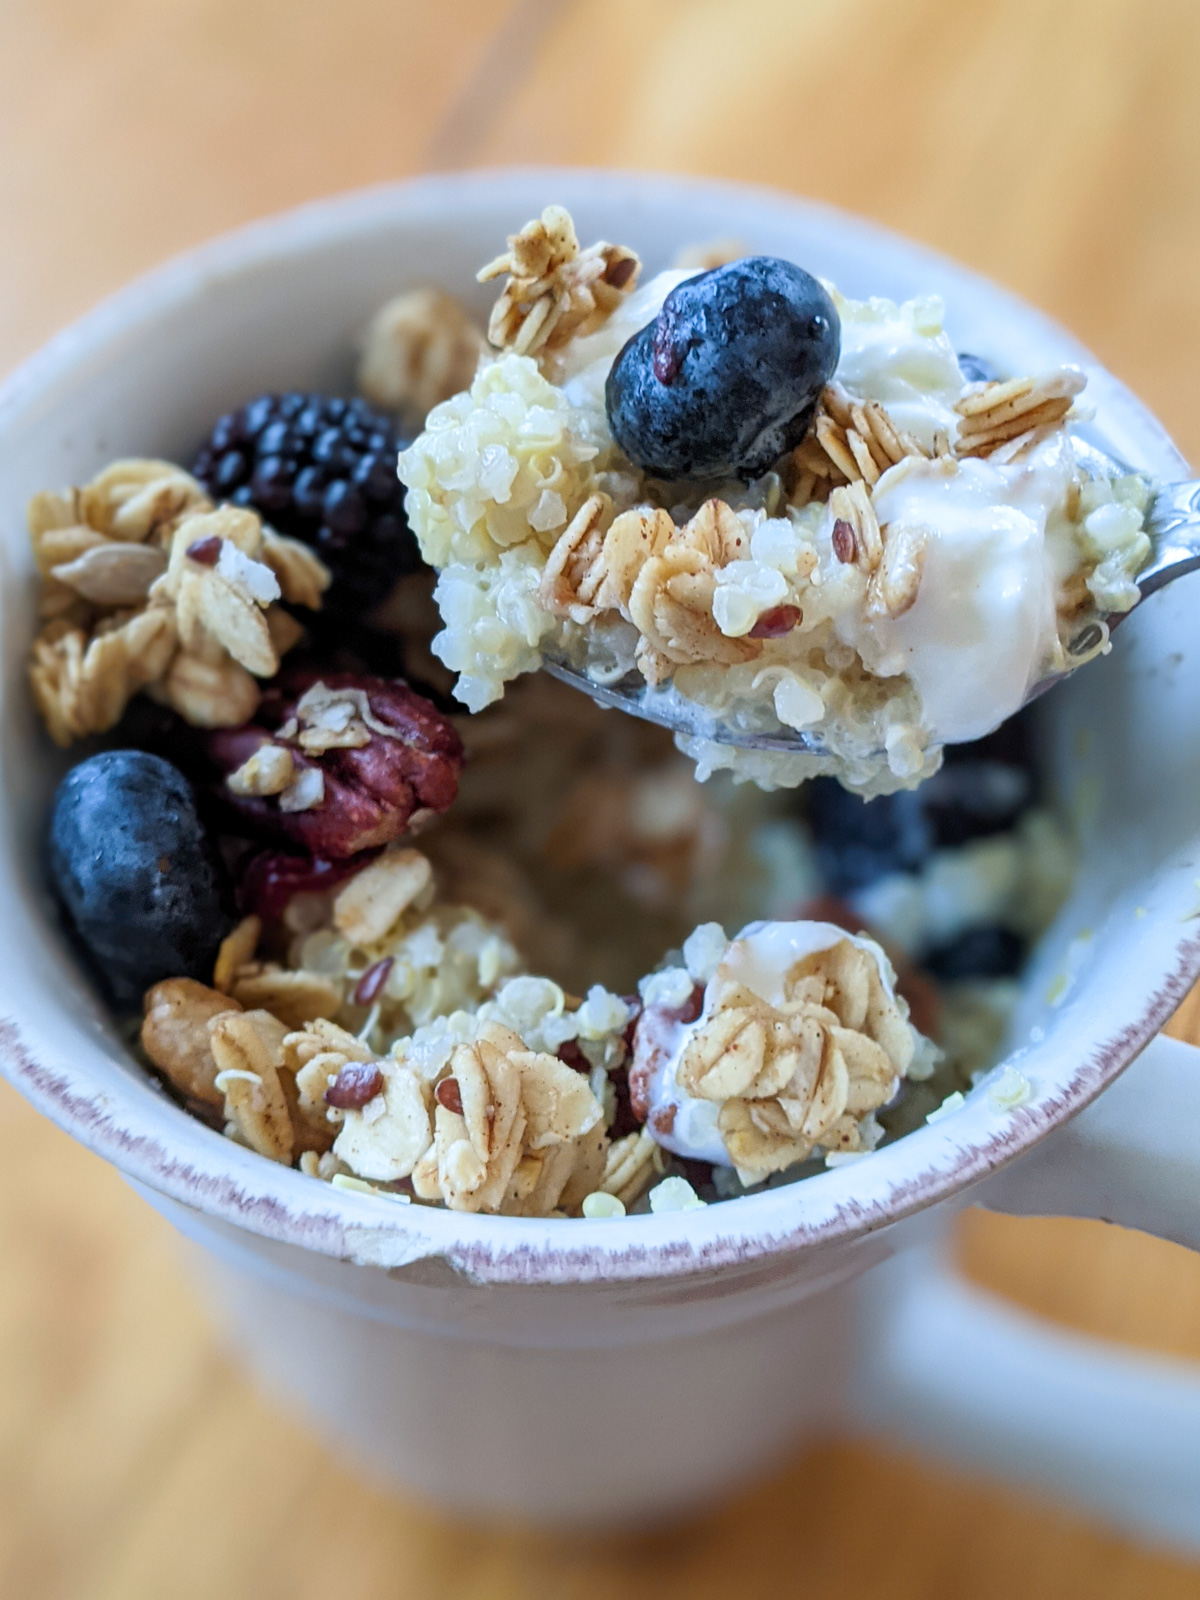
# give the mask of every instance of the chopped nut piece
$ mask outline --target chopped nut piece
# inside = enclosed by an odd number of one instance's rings
[[[221,942],[214,967],[213,988],[227,994],[239,970],[253,960],[261,933],[262,925],[259,917],[252,915],[244,918]]]
[[[265,1010],[227,1013],[214,1019],[210,1032],[212,1054],[218,1068],[216,1086],[223,1093],[225,1114],[236,1135],[260,1155],[290,1165],[295,1147],[295,1137],[280,1072],[284,1059],[283,1041],[288,1030]]]
[[[214,1084],[219,1068],[211,1050],[210,1025],[217,1017],[241,1011],[239,1003],[223,993],[187,978],[172,978],[155,985],[145,995],[141,1042],[148,1057],[182,1095],[219,1108],[224,1097]]]
[[[144,601],[152,584],[166,568],[166,555],[155,546],[115,542],[94,545],[70,561],[50,568],[50,577],[71,588],[85,600],[101,606],[123,607],[136,605]]]
[[[284,813],[297,813],[322,807],[325,799],[325,780],[323,772],[318,767],[304,767],[281,792],[279,798],[279,810]]]
[[[286,747],[265,743],[239,768],[226,779],[227,784],[235,793],[243,795],[266,795],[279,794],[291,784],[295,775],[295,767],[291,752]]]
[[[508,281],[488,320],[488,338],[495,347],[533,356],[559,348],[575,336],[590,333],[603,324],[636,284],[641,262],[633,251],[600,242],[581,252],[571,215],[561,206],[548,206],[540,216],[508,239],[509,248],[477,273],[480,283],[508,273]]]
[[[234,977],[230,993],[246,1009],[260,1008],[269,1011],[290,1029],[298,1029],[315,1020],[335,1016],[342,1004],[342,988],[334,979],[306,970],[287,970],[273,963],[252,965]]]
[[[436,405],[469,387],[487,346],[483,334],[461,303],[442,289],[428,288],[409,291],[389,301],[376,314],[365,333],[357,377],[359,390],[375,405],[405,413],[415,423]]]
[[[256,834],[273,833],[326,860],[340,860],[399,838],[420,813],[443,813],[453,800],[462,759],[462,744],[452,725],[427,702],[401,683],[355,674],[317,675],[302,671],[272,685],[264,696],[257,723],[209,736],[205,752],[219,773],[227,775],[242,766],[265,741],[290,747],[299,776],[280,796],[238,795],[223,785],[222,798],[253,823]],[[320,750],[304,749],[301,740],[315,731]],[[366,730],[366,743],[359,743],[359,730]]]
[[[403,913],[432,884],[432,869],[427,858],[414,849],[392,846],[377,860],[357,874],[339,893],[334,903],[333,921],[336,927],[355,945],[368,947],[383,938]]]

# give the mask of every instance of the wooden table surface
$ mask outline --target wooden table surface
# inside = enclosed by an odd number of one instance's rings
[[[552,161],[673,169],[769,182],[868,214],[988,272],[1065,321],[1168,421],[1186,454],[1200,458],[1200,412],[1192,407],[1200,348],[1200,6],[1189,0],[513,0],[5,0],[0,9],[0,369],[133,273],[214,232],[320,194],[436,166]],[[363,1483],[251,1389],[225,1358],[196,1301],[170,1230],[108,1170],[2,1090],[0,1112],[0,1595],[16,1600],[313,1600],[336,1592],[364,1600],[747,1596],[956,1598],[1200,1596],[1200,1569],[1140,1548],[1064,1512],[877,1449],[833,1441],[700,1526],[629,1544],[584,1545],[446,1524]],[[1047,1316],[1103,1337],[1200,1360],[1200,1261],[1172,1247],[1099,1225],[976,1217],[962,1226],[963,1259],[975,1278]],[[1175,1026],[1200,1042],[1200,1001]]]

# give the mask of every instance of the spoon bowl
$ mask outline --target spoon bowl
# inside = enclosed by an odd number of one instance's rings
[[[738,748],[789,754],[828,755],[824,739],[817,734],[780,725],[764,728],[721,718],[683,695],[671,685],[650,686],[635,669],[618,678],[597,682],[560,654],[543,649],[543,668],[561,681],[587,694],[597,705],[617,709],[680,734]],[[1139,604],[1151,594],[1200,567],[1200,479],[1161,486],[1147,512],[1145,526],[1153,547],[1152,557],[1138,577]],[[1029,704],[1101,653],[1107,635],[1099,620],[1087,623],[1068,645],[1069,666],[1045,675],[1030,688],[1024,703]],[[1072,434],[1072,447],[1080,465],[1096,476],[1120,476],[1134,470],[1097,445]],[[1133,611],[1114,616],[1108,623],[1109,633]]]

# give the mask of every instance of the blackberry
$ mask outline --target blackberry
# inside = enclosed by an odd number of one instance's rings
[[[392,419],[363,401],[295,392],[260,395],[219,419],[194,460],[192,471],[214,498],[255,509],[277,532],[311,545],[330,568],[334,580],[325,598],[326,609],[344,614],[368,609],[387,596],[397,578],[421,567],[420,558],[403,511],[404,489],[396,474],[396,454],[406,444]]]

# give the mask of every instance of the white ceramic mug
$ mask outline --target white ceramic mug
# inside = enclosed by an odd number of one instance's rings
[[[1154,1035],[1200,972],[1200,652],[1194,648],[1195,577],[1152,599],[1120,632],[1114,653],[1044,701],[1045,761],[1056,793],[1078,824],[1084,855],[1072,898],[1031,963],[1015,1033],[1033,1097],[1017,1110],[998,1110],[983,1087],[957,1112],[870,1156],[803,1183],[688,1213],[576,1222],[460,1215],[332,1189],[223,1139],[173,1105],[131,1060],[67,952],[40,881],[38,842],[47,794],[63,765],[38,730],[23,681],[34,592],[23,505],[34,490],[83,480],[115,455],[186,457],[215,415],[263,388],[349,386],[352,340],[377,304],[402,287],[430,280],[476,296],[472,274],[509,232],[553,199],[569,205],[582,235],[631,243],[655,271],[683,245],[729,235],[802,263],[855,296],[942,293],[957,344],[1021,371],[1073,360],[1087,368],[1098,436],[1118,455],[1166,480],[1188,470],[1157,421],[1062,330],[993,286],[870,225],[775,194],[674,178],[524,170],[425,180],[314,205],[224,238],[143,279],[55,340],[0,391],[0,487],[4,672],[0,1051],[9,1081],[58,1123],[116,1165],[197,1244],[245,1356],[266,1381],[305,1406],[362,1458],[445,1504],[554,1522],[646,1519],[687,1506],[757,1469],[804,1431],[841,1419],[898,1432],[969,1462],[1054,1486],[1132,1526],[1200,1546],[1200,1379],[1181,1365],[1143,1360],[1050,1332],[955,1281],[938,1249],[950,1214],[974,1200],[1016,1211],[1102,1216],[1200,1247],[1200,1054]]]

